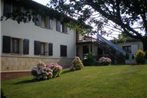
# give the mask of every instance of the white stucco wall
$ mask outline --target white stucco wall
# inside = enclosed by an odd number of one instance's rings
[[[52,20],[52,25],[53,29],[49,29],[38,27],[40,26],[35,26],[33,22],[26,23],[22,23],[18,24],[17,22],[10,19],[9,20],[1,22],[1,33],[2,33],[0,37],[4,36],[3,35],[12,37],[17,38],[25,39],[29,39],[29,55],[27,56],[34,56],[34,40],[42,42],[51,43],[53,43],[53,56],[49,56],[49,57],[54,58],[60,58],[60,45],[66,45],[67,47],[67,58],[71,58],[75,57],[76,53],[76,35],[75,31],[72,30],[68,28],[68,31],[66,35],[66,33],[58,32],[56,30],[56,19]],[[1,12],[3,9],[3,4],[1,4]],[[1,37],[0,44],[1,44],[2,39]],[[1,51],[0,53],[2,53]]]
[[[131,53],[134,54],[136,53],[138,49],[142,49],[143,51],[143,46],[142,42],[138,41],[136,42],[131,42],[121,43],[117,44],[120,45],[118,46],[122,48],[124,46],[131,46]]]
[[[5,35],[13,37],[25,39],[29,39],[30,43],[29,46],[30,44],[29,54],[30,52],[29,56],[34,56],[34,40],[43,42],[52,43],[53,43],[53,56],[51,57],[55,58],[59,58],[60,56],[60,45],[67,45],[67,57],[69,58],[73,58],[75,56],[76,46],[76,33],[73,31],[69,29],[68,30],[68,34],[66,34],[59,32],[56,31],[56,27],[55,20],[53,22],[53,30],[43,28],[33,25],[35,24],[31,22],[29,23],[22,23],[18,24],[16,21],[8,20],[6,21],[2,21],[2,35]]]

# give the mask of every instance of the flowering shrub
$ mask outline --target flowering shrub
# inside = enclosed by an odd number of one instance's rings
[[[38,66],[34,66],[32,69],[31,73],[34,77],[36,80],[44,80],[57,77],[58,76],[60,76],[60,74],[62,71],[62,66],[61,66],[57,64],[50,64],[46,66],[47,65],[42,62],[41,62],[36,65]]]
[[[145,52],[141,50],[139,50],[136,52],[135,59],[136,57],[136,62],[139,64],[143,64],[145,61]]]
[[[98,62],[100,63],[98,64],[107,65],[111,64],[112,60],[110,58],[106,57],[102,57],[100,58],[99,58]]]
[[[72,60],[72,65],[71,70],[81,70],[84,66],[82,62],[79,57],[75,57],[73,61]]]
[[[47,65],[47,68],[50,68],[52,71],[54,79],[55,77],[59,77],[62,71],[62,66],[56,63],[57,64],[52,64],[54,63]]]

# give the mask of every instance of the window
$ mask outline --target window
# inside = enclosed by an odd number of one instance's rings
[[[61,25],[60,21],[56,20],[56,31],[61,32]]]
[[[60,45],[60,56],[62,57],[66,57],[67,55],[67,46],[65,45]]]
[[[45,28],[50,29],[52,29],[51,22],[52,22],[50,18],[46,16],[42,16],[38,15],[36,21],[35,20],[35,25]]]
[[[126,53],[131,53],[131,46],[130,45],[128,46],[124,46],[122,47],[124,51],[128,52]]]
[[[4,1],[4,8],[3,15],[7,15],[11,13],[12,13],[13,9],[12,1]]]
[[[16,38],[12,38],[11,41],[11,53],[15,53],[19,54],[20,52],[20,39]]]
[[[62,31],[63,33],[67,33],[67,27],[63,22],[62,24]]]
[[[51,56],[53,55],[53,44],[51,43],[49,43],[48,48],[49,49],[48,52],[49,52],[48,55]]]
[[[47,50],[47,43],[36,41],[34,43],[34,54],[37,55],[47,55],[48,51]]]
[[[3,48],[2,49],[3,53],[7,53],[22,54],[29,54],[29,40],[27,39],[23,39],[15,38],[7,36],[3,36]]]

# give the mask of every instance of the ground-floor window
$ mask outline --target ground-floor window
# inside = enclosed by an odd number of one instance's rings
[[[3,36],[3,42],[2,40],[3,46],[2,50],[4,54],[5,53],[9,53],[20,54],[29,54],[29,40],[27,39],[16,38],[8,36]]]
[[[65,45],[60,45],[60,56],[63,57],[67,57],[67,46]]]
[[[38,55],[51,56],[53,55],[53,44],[52,43],[42,42],[38,41],[34,41],[34,55]]]

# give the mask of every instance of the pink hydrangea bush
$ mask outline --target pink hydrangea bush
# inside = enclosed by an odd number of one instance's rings
[[[62,68],[63,70],[62,66],[56,63],[53,63],[46,66],[51,69],[53,74],[53,78],[58,77],[59,77],[62,72]]]
[[[44,80],[53,78],[58,77],[59,77],[62,71],[62,66],[61,66],[58,64],[50,64],[46,65],[45,63],[41,62],[36,65],[38,66],[34,66],[32,69],[31,73],[34,77],[36,80]]]
[[[75,57],[72,62],[72,65],[71,70],[82,70],[80,69],[84,68],[84,66],[82,62],[79,57]]]
[[[38,66],[34,66],[32,69],[31,73],[34,77],[36,80],[44,80],[49,79],[53,77],[52,70],[46,67],[46,65],[42,62],[41,62],[36,65]]]
[[[111,64],[112,60],[110,58],[106,57],[101,57],[101,59],[100,57],[98,61],[99,63],[99,64],[103,65],[107,65]]]

